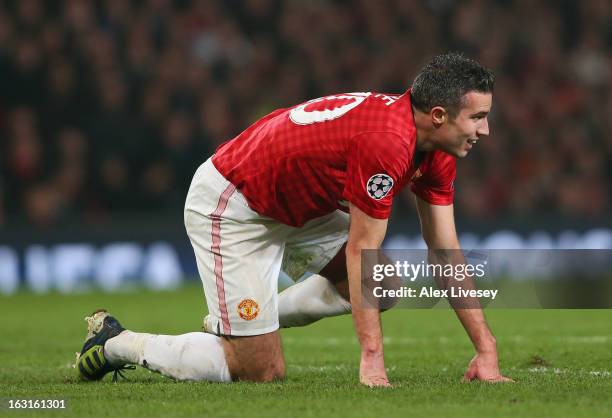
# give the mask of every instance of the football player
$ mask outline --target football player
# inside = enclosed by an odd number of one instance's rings
[[[456,159],[465,157],[481,138],[489,134],[488,117],[491,107],[495,75],[477,62],[455,53],[436,56],[416,77],[410,89],[400,96],[368,92],[331,95],[272,112],[223,145],[196,171],[186,200],[184,219],[203,284],[209,314],[204,320],[204,333],[198,332],[175,336],[147,334],[126,330],[106,311],[98,311],[88,318],[88,337],[76,363],[82,377],[93,381],[112,371],[118,372],[128,364],[137,364],[179,380],[231,381],[236,379],[263,382],[283,378],[286,372],[278,327],[305,325],[324,317],[352,312],[361,349],[360,382],[369,386],[388,386],[379,310],[361,307],[361,250],[379,248],[384,240],[394,195],[407,185],[415,193],[423,237],[430,249],[460,249],[454,223],[453,204]],[[499,369],[496,342],[479,307],[455,310],[476,351],[464,378],[506,382]],[[277,284],[281,269],[296,280],[307,271],[315,274],[278,295]]]

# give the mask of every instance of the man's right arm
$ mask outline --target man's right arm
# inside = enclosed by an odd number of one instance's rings
[[[369,386],[390,386],[384,366],[382,331],[379,311],[375,309],[363,309],[361,302],[361,250],[366,249],[379,249],[386,233],[387,220],[374,218],[366,214],[355,205],[350,204],[350,222],[349,235],[346,250],[347,267],[352,314],[361,349],[360,372],[360,383]]]

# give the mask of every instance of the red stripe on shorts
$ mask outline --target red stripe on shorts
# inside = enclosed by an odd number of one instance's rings
[[[223,262],[220,248],[221,244],[221,239],[220,235],[221,229],[221,216],[225,210],[230,197],[236,189],[234,185],[230,183],[220,196],[217,207],[214,212],[210,215],[212,219],[212,241],[211,250],[214,255],[214,268],[216,279],[216,283],[223,328],[224,335],[231,335],[231,328],[226,303],[223,276]]]

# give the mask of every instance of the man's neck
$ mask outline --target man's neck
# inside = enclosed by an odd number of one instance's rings
[[[417,110],[412,105],[412,112],[414,120],[414,124],[416,128],[416,150],[424,152],[428,152],[432,151],[436,149],[435,143],[433,140],[433,131],[430,123],[429,122],[429,115],[425,113],[421,112]]]

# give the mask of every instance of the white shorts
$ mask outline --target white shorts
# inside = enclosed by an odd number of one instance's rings
[[[278,279],[281,269],[295,281],[306,272],[318,273],[337,253],[348,238],[349,214],[339,211],[310,221],[300,228],[292,227],[261,215],[250,209],[244,196],[227,180],[220,174],[209,159],[196,171],[187,196],[184,215],[186,229],[195,253],[199,273],[202,280],[211,322],[218,335],[248,336],[268,333],[279,329],[278,310]]]

